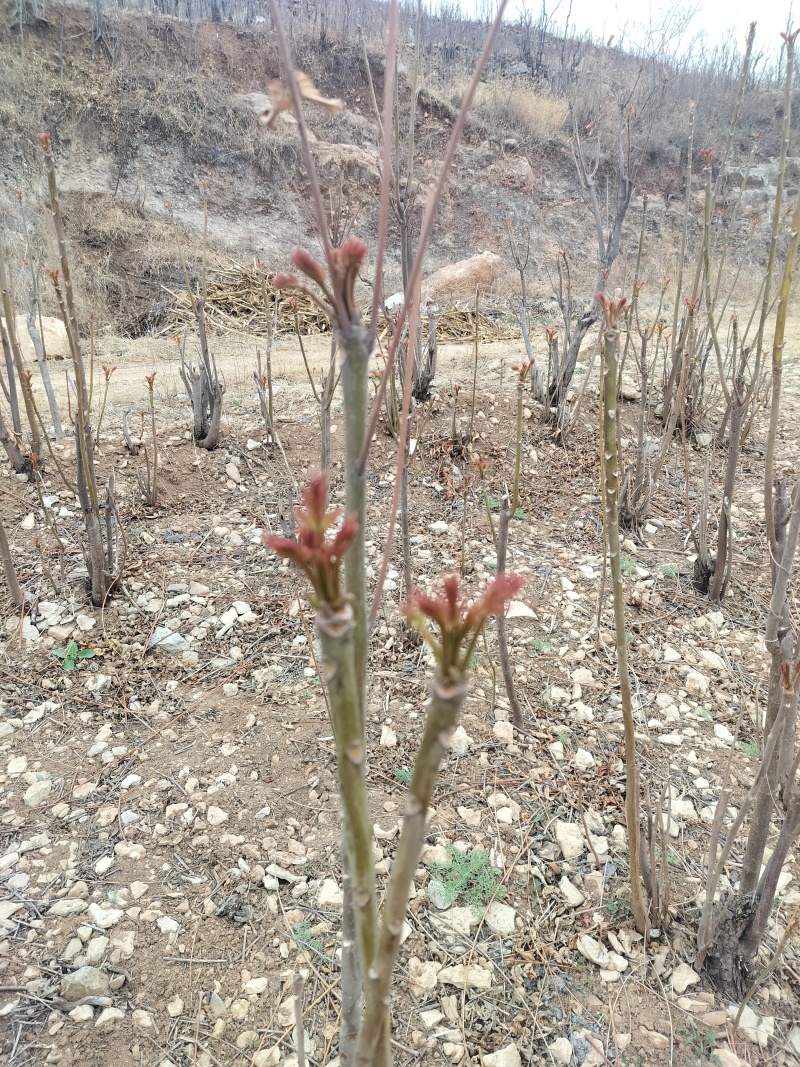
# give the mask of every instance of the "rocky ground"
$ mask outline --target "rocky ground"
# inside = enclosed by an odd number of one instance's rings
[[[289,480],[281,455],[264,441],[246,373],[231,376],[223,445],[211,455],[192,448],[182,401],[162,363],[159,370],[162,505],[145,510],[118,425],[135,389],[112,397],[100,466],[116,474],[129,548],[124,586],[102,611],[87,606],[73,499],[52,477],[46,501],[68,546],[63,570],[31,487],[2,470],[0,508],[34,604],[22,620],[6,600],[0,719],[0,1039],[9,1064],[225,1065],[294,1064],[292,977],[304,975],[304,1023],[310,1063],[334,1064],[339,1007],[340,861],[333,743],[311,639],[313,616],[295,574],[264,550],[261,538],[287,515]],[[493,630],[476,658],[470,696],[441,784],[409,911],[395,990],[395,1051],[397,1063],[516,1065],[792,1063],[800,1059],[798,945],[794,943],[733,1028],[737,1008],[692,970],[699,896],[714,807],[728,767],[735,783],[728,824],[756,766],[767,674],[762,634],[768,575],[760,497],[762,460],[757,439],[745,455],[733,513],[737,540],[733,590],[718,611],[693,591],[683,501],[683,456],[674,453],[641,541],[626,540],[624,562],[642,780],[649,797],[665,796],[671,923],[644,945],[630,918],[623,802],[622,728],[608,603],[595,627],[602,564],[594,412],[590,407],[568,451],[556,448],[534,416],[526,420],[520,519],[512,524],[509,567],[528,581],[508,614],[512,659],[528,730],[515,734],[497,667]],[[411,476],[413,568],[421,586],[462,565],[470,590],[490,579],[496,561],[480,487],[468,455],[450,454],[450,384],[468,379],[465,351],[444,354],[439,397],[421,423]],[[391,864],[408,776],[422,724],[429,659],[399,618],[400,576],[394,571],[371,649],[368,734],[376,869],[381,883]],[[474,447],[488,462],[489,491],[497,496],[512,467],[513,392],[504,351],[482,356]],[[279,386],[280,427],[289,465],[299,481],[317,453],[312,398],[297,377]],[[371,560],[379,561],[393,480],[392,448],[380,444],[370,475]],[[766,962],[800,901],[794,860],[787,863],[762,962]],[[72,640],[97,653],[66,672],[54,652]],[[710,454],[716,471],[725,454],[691,449],[692,478]],[[121,364],[121,380],[133,382],[137,356],[132,345]],[[735,850],[721,890],[736,882],[740,851]],[[797,460],[790,442],[780,462]]]

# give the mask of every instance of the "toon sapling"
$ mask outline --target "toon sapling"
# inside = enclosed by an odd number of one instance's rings
[[[342,1014],[339,1041],[340,1062],[364,1067],[387,1067],[391,1064],[390,989],[410,887],[427,826],[427,815],[440,764],[466,693],[466,669],[485,622],[521,584],[517,578],[499,578],[471,608],[460,598],[457,578],[447,579],[443,599],[412,596],[408,615],[422,628],[437,660],[425,730],[413,772],[405,819],[379,922],[372,845],[372,827],[366,793],[366,711],[368,634],[380,611],[383,583],[390,563],[407,453],[410,402],[414,388],[413,339],[418,335],[418,298],[425,254],[442,194],[464,127],[466,113],[499,28],[505,4],[501,2],[448,142],[440,173],[426,200],[416,252],[409,267],[406,299],[399,312],[372,409],[368,414],[370,356],[375,346],[390,212],[393,121],[399,12],[396,0],[390,0],[382,120],[383,137],[380,199],[371,314],[367,325],[356,300],[355,285],[368,257],[366,245],[352,236],[334,247],[304,115],[304,98],[335,112],[342,104],[321,97],[308,78],[293,66],[277,0],[269,0],[285,81],[270,84],[272,107],[266,119],[269,126],[281,109],[293,109],[323,253],[320,263],[307,250],[295,247],[291,258],[297,273],[274,278],[274,289],[301,289],[329,318],[337,343],[344,409],[344,448],[345,518],[339,531],[328,540],[336,515],[325,508],[326,482],[321,476],[308,486],[298,524],[298,539],[273,539],[267,543],[303,570],[311,584],[335,740],[344,837],[344,885],[342,968]],[[372,604],[368,611],[366,576],[367,465],[387,386],[396,369],[399,346],[412,338],[403,368],[395,481],[386,529],[380,530],[385,547]],[[357,964],[351,940],[357,945]]]

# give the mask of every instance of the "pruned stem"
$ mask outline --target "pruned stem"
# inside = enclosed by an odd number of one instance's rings
[[[643,933],[649,919],[642,887],[640,867],[640,806],[631,687],[627,656],[624,597],[620,552],[618,495],[619,479],[616,418],[617,414],[619,333],[617,328],[606,325],[604,332],[604,424],[603,441],[605,473],[605,496],[606,528],[613,600],[618,669],[624,728],[626,781],[626,817],[629,845],[632,903],[635,922],[638,930]]]

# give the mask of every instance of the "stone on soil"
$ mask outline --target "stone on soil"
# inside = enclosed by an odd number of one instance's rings
[[[583,833],[580,827],[573,823],[568,823],[557,819],[555,826],[554,835],[564,858],[568,862],[574,861],[582,855],[585,845]]]
[[[521,1067],[521,1057],[516,1043],[513,1043],[495,1052],[482,1057],[485,1067]]]
[[[493,932],[501,936],[510,936],[514,934],[516,913],[513,907],[498,901],[493,901],[487,908],[484,918],[485,925]]]
[[[109,980],[105,973],[98,968],[89,966],[85,966],[63,977],[61,983],[61,995],[65,1001],[74,1002],[88,997],[101,996],[108,996],[110,991]]]
[[[671,980],[672,988],[678,995],[682,995],[688,988],[700,982],[700,977],[689,964],[683,962],[674,969]]]
[[[568,1067],[573,1053],[573,1046],[569,1039],[565,1037],[560,1037],[547,1046],[556,1067]]]

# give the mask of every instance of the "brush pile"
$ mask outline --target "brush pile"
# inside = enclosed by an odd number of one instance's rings
[[[313,336],[327,333],[331,330],[326,316],[309,297],[298,291],[271,289],[275,272],[264,272],[255,261],[250,265],[233,265],[209,273],[206,280],[205,319],[209,333],[248,333],[259,336],[267,336],[269,325],[265,297],[272,313],[277,298],[277,333],[292,334],[297,328],[302,336]],[[480,311],[464,306],[450,306],[437,315],[436,335],[439,343],[475,343],[476,329],[480,343],[517,338],[520,332],[514,321],[502,321],[501,312]],[[157,329],[157,335],[177,335],[196,326],[188,291],[184,288],[173,290],[165,287],[166,304]],[[382,321],[379,333],[381,343],[386,344],[390,335],[390,324]],[[423,314],[423,330],[427,330],[427,315]]]

